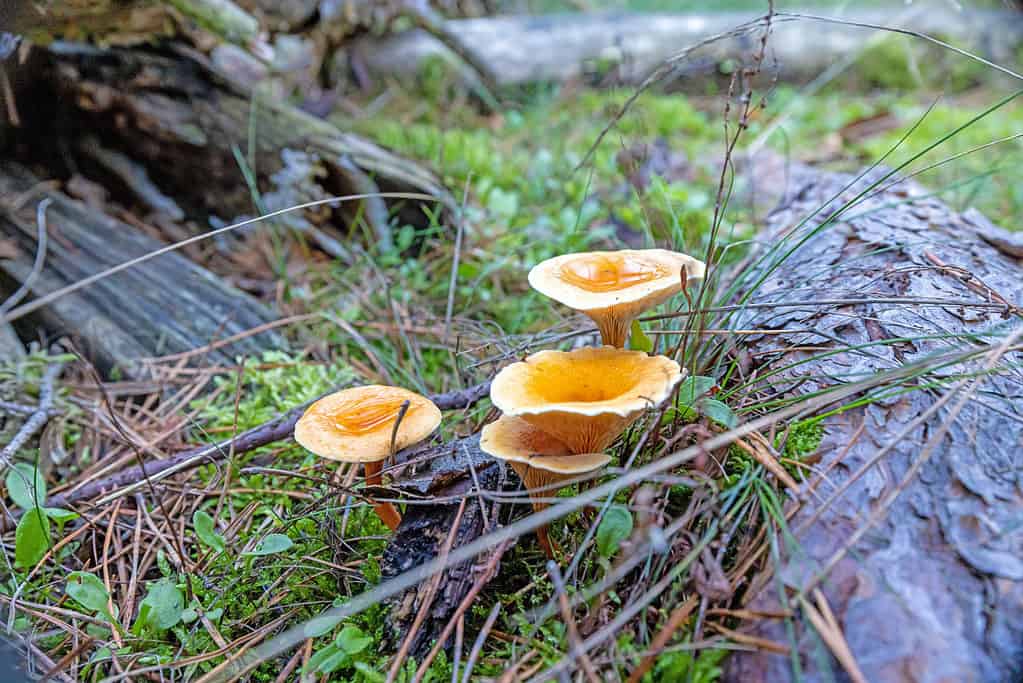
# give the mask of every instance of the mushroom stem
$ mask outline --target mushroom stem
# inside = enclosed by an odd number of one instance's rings
[[[533,467],[526,463],[515,461],[509,461],[511,466],[519,476],[528,492],[534,511],[538,512],[550,506],[548,502],[542,499],[556,494],[556,490],[549,486],[567,478],[571,475],[565,475]],[[549,526],[545,524],[536,529],[538,541],[548,558],[554,559],[555,550],[559,550],[554,542],[550,539],[548,531]]]
[[[374,510],[387,527],[392,530],[396,530],[401,521],[401,515],[395,506],[389,502],[377,502],[370,499],[373,503]],[[365,481],[367,485],[380,485],[382,482],[382,461],[365,462]]]
[[[624,349],[631,323],[631,319],[622,318],[616,315],[613,310],[604,311],[601,316],[593,318],[600,332],[603,344]]]

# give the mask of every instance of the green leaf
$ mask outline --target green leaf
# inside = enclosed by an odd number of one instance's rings
[[[631,332],[629,340],[629,349],[642,351],[648,353],[652,352],[654,347],[652,340],[645,334],[638,320],[633,320],[631,324]]]
[[[346,652],[353,655],[358,653],[364,650],[372,644],[372,638],[366,635],[358,627],[352,626],[346,626],[336,637],[334,642]]]
[[[722,402],[714,399],[704,398],[698,404],[698,410],[704,415],[714,421],[730,429],[738,425],[738,419],[729,406]]]
[[[332,630],[342,621],[341,617],[327,615],[311,619],[304,625],[304,633],[306,637],[311,638],[324,635]]]
[[[79,514],[78,513],[60,508],[45,507],[43,510],[47,517],[61,525],[78,518]]]
[[[89,610],[109,615],[108,608],[109,594],[104,584],[95,574],[79,571],[71,573],[68,577],[66,589],[67,594],[82,606]]]
[[[622,506],[616,505],[607,510],[597,530],[596,539],[598,552],[602,557],[609,558],[617,551],[621,543],[630,536],[633,528],[632,516],[629,510]]]
[[[11,468],[6,477],[5,482],[9,496],[17,506],[23,510],[30,510],[45,501],[47,493],[44,478],[37,468],[27,463],[17,463]]]
[[[26,511],[17,525],[15,540],[15,554],[16,564],[22,567],[29,567],[34,565],[42,559],[50,546],[50,528],[49,519],[41,508],[33,507]]]
[[[263,556],[275,554],[283,552],[289,549],[293,546],[293,541],[287,536],[283,534],[270,534],[260,541],[253,550],[246,552],[245,555],[258,556]]]
[[[202,543],[218,552],[223,552],[226,547],[226,542],[223,536],[216,532],[213,518],[207,512],[198,509],[193,516],[193,526],[196,534]]]
[[[685,405],[693,405],[699,398],[712,390],[716,385],[716,381],[713,377],[699,376],[692,376],[686,378],[680,386],[678,396],[681,403]]]
[[[184,596],[178,587],[169,579],[163,579],[152,586],[141,604],[139,620],[142,621],[142,607],[148,607],[147,614],[144,623],[161,632],[171,628],[181,621],[184,605]]]
[[[306,672],[319,671],[325,673],[330,673],[345,664],[349,656],[345,651],[333,643],[330,643],[313,654],[310,658],[306,666]]]
[[[386,679],[384,675],[374,669],[367,662],[355,662],[354,666],[365,678],[370,683],[385,683]],[[424,681],[428,681],[431,674],[428,670],[427,677]]]

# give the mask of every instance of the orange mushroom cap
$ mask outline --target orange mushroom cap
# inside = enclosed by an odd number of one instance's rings
[[[545,260],[531,269],[528,279],[531,286],[543,294],[592,318],[600,330],[604,343],[619,347],[624,346],[631,322],[644,311],[665,301],[682,290],[682,271],[686,272],[686,280],[704,278],[705,263],[685,254],[661,249],[600,251],[568,254]]]
[[[603,452],[619,435],[647,409],[657,406],[667,399],[686,374],[676,362],[664,356],[650,356],[642,352],[604,346],[582,348],[567,352],[546,350],[532,354],[523,361],[506,366],[494,378],[491,389],[491,401],[506,415],[521,418],[563,444],[574,454]]]
[[[296,424],[294,435],[297,442],[318,456],[343,462],[375,462],[385,459],[390,453],[395,424],[404,403],[408,400],[408,407],[400,422],[394,440],[395,451],[415,444],[429,436],[441,423],[442,413],[432,401],[414,392],[402,388],[380,385],[368,385],[343,390],[321,398],[310,406]]]

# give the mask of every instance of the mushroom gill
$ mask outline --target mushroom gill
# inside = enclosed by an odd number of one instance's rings
[[[481,432],[480,449],[496,458],[507,461],[519,476],[530,496],[534,510],[541,510],[549,505],[546,499],[556,496],[558,484],[574,476],[602,468],[610,461],[610,457],[603,453],[573,454],[565,444],[522,419],[505,415],[485,426]],[[536,529],[539,542],[548,556],[554,556],[546,525]]]

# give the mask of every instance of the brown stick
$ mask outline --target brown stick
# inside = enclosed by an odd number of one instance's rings
[[[401,521],[401,515],[397,508],[390,502],[378,502],[371,499],[375,511],[380,518],[389,529],[393,531],[397,529]],[[377,486],[382,483],[382,461],[374,461],[364,463],[366,484]]]
[[[235,454],[245,453],[259,447],[292,437],[295,424],[309,404],[303,404],[269,421],[222,442],[185,451],[169,458],[129,468],[111,476],[84,485],[66,493],[49,497],[46,504],[51,507],[64,507],[140,481],[147,477],[151,478],[168,471],[181,471],[197,467],[202,464],[224,460],[233,447]],[[462,390],[433,395],[431,399],[440,409],[445,410],[464,408],[473,405],[489,393],[489,381]]]

